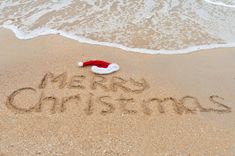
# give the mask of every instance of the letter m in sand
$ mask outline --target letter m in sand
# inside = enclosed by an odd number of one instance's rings
[[[51,83],[58,83],[58,87],[61,89],[65,87],[67,78],[67,73],[65,72],[56,76],[52,73],[48,72],[50,73],[45,74],[40,83],[39,88],[42,89],[44,89],[47,85],[49,80]]]

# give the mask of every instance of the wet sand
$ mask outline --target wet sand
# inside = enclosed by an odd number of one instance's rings
[[[151,55],[127,52],[114,48],[85,44],[56,35],[43,36],[29,40],[18,40],[13,33],[7,30],[0,29],[0,155],[80,155],[91,156],[95,155],[116,156],[122,156],[189,155],[193,156],[202,155],[235,155],[235,115],[234,111],[235,105],[235,49],[231,48],[210,50],[181,55]],[[119,64],[121,68],[119,72],[109,75],[101,76],[91,73],[90,68],[81,68],[77,67],[77,61],[84,61],[90,59],[102,59]]]

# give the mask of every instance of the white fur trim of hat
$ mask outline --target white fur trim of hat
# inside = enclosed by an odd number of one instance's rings
[[[103,68],[95,66],[93,66],[91,67],[91,71],[97,74],[109,74],[115,72],[119,70],[119,65],[118,65],[114,63],[110,64],[107,68]]]

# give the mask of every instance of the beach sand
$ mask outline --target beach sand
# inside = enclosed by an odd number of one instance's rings
[[[28,40],[18,40],[10,30],[0,29],[0,36],[0,155],[6,156],[15,155],[71,155],[92,156],[96,155],[109,156],[172,156],[183,155],[187,156],[208,155],[235,155],[235,150],[235,58],[235,48],[209,50],[181,55],[152,55],[129,52],[114,48],[80,43],[57,35],[43,36]],[[91,73],[90,68],[81,68],[77,67],[77,61],[84,61],[91,59],[101,59],[120,64],[120,72],[109,75],[101,76]]]

